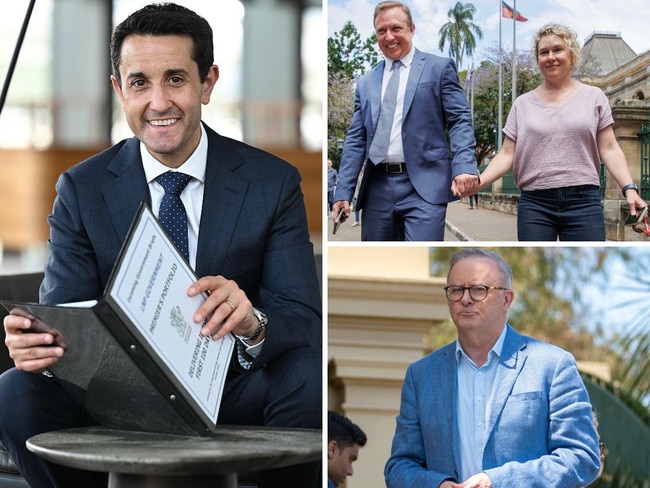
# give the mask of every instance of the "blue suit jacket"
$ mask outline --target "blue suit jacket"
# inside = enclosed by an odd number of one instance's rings
[[[269,323],[265,343],[251,370],[257,369],[290,349],[321,345],[321,299],[312,246],[309,237],[299,173],[293,166],[263,151],[219,135],[206,126],[208,137],[208,152],[196,264],[196,272],[199,277],[220,274],[238,283],[255,307],[267,313]],[[123,242],[141,201],[151,202],[139,149],[139,140],[133,138],[121,142],[63,173],[56,184],[57,196],[48,222],[50,226],[49,255],[40,297],[42,303],[64,303],[98,298],[102,295]]]
[[[575,488],[587,485],[596,478],[599,467],[598,442],[588,396],[572,356],[562,349],[519,334],[508,326],[495,380],[483,458],[483,467],[495,488]],[[401,404],[391,455],[384,470],[388,488],[437,488],[444,479],[459,481],[459,435],[457,427],[457,383],[455,347],[454,342],[414,363],[408,369],[403,387]]]
[[[475,140],[470,111],[465,94],[459,83],[454,61],[450,58],[445,58],[422,52],[416,49],[408,78],[403,109],[402,139],[408,175],[418,194],[426,201],[437,204],[446,203],[454,199],[450,189],[452,180],[456,176],[463,173],[476,174]],[[352,201],[359,173],[368,153],[377,126],[381,103],[382,80],[385,62],[381,62],[357,81],[353,119],[344,143],[335,200]],[[373,170],[370,163],[364,172],[358,199],[359,208],[363,207],[365,194],[364,190]]]

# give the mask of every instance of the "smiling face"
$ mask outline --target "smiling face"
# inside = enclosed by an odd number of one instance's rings
[[[514,297],[514,291],[509,290],[490,290],[485,300],[477,301],[472,299],[467,289],[459,301],[449,301],[449,308],[452,319],[458,330],[459,337],[465,333],[480,332],[498,336],[507,318],[507,313]],[[491,259],[484,257],[472,257],[458,261],[450,271],[448,278],[448,285],[463,286],[483,285],[501,287],[507,287],[496,263]]]
[[[201,104],[207,104],[219,74],[216,66],[212,66],[204,82],[200,81],[198,67],[191,57],[193,43],[191,37],[174,35],[158,36],[131,35],[127,37],[122,44],[120,65],[121,87],[116,78],[112,76],[112,84],[122,103],[127,122],[136,137],[144,144],[151,155],[166,166],[176,168],[183,164],[196,148],[200,139]]]
[[[562,79],[570,75],[572,68],[572,54],[564,41],[561,37],[552,34],[541,38],[538,44],[537,51],[537,59],[540,70],[545,79],[551,80]]]
[[[392,60],[400,60],[410,52],[413,46],[412,41],[415,29],[415,24],[410,24],[406,14],[399,6],[380,11],[375,19],[375,30],[378,40],[379,48],[386,57]]]

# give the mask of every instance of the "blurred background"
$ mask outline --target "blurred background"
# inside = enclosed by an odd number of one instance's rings
[[[54,184],[62,171],[104,148],[132,135],[124,119],[119,101],[111,88],[109,46],[112,29],[132,12],[151,2],[146,0],[36,0],[0,120],[0,273],[33,271],[42,269],[48,230],[46,220],[55,195]],[[325,52],[321,0],[176,0],[180,4],[197,12],[209,21],[214,31],[215,63],[220,67],[220,77],[209,105],[203,107],[203,119],[219,133],[262,148],[292,162],[301,172],[311,234],[318,251],[320,247],[322,204],[322,107]],[[0,82],[4,83],[24,19],[30,4],[28,0],[3,1],[3,12],[0,18]]]

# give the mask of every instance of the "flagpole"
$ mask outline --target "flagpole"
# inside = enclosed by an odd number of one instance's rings
[[[517,20],[518,12],[516,8],[516,0],[513,0],[513,34],[512,57],[512,104],[513,106],[517,95],[517,91],[516,70],[516,24]]]
[[[498,140],[497,147],[494,152],[498,152],[501,147],[502,141],[502,128],[503,106],[502,102],[503,90],[502,51],[502,37],[501,33],[502,15],[502,0],[499,0],[499,42],[498,65],[498,128],[497,132]]]
[[[474,100],[475,102],[474,95],[474,59],[472,55],[472,62],[470,74],[470,102],[471,110],[472,124],[474,124],[475,117],[474,112]]]

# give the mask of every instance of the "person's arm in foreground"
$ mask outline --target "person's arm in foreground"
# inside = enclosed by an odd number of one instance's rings
[[[597,436],[593,421],[592,408],[574,359],[569,353],[564,352],[557,360],[548,394],[549,410],[549,418],[538,420],[549,422],[548,433],[548,454],[526,462],[508,462],[498,467],[484,470],[494,487],[523,486],[530,488],[577,488],[589,485],[596,477],[600,466]],[[460,485],[465,487],[482,485]]]
[[[411,366],[407,371],[402,389],[400,413],[397,419],[397,425],[392,444],[391,455],[386,465],[384,472],[387,488],[394,488],[408,487],[413,488],[438,488],[444,480],[453,479],[450,474],[440,473],[427,469],[426,464],[425,444],[419,416],[420,409],[417,404],[416,383]],[[454,446],[441,444],[440,449],[453,453]],[[436,415],[436,412],[430,412],[431,415]]]
[[[362,166],[366,157],[367,135],[363,119],[363,114],[361,108],[361,97],[358,83],[355,91],[354,110],[351,124],[346,135],[341,155],[341,160],[339,168],[337,184],[334,197],[334,202],[332,208],[332,221],[336,220],[340,212],[344,212],[340,221],[344,222],[350,216],[350,203],[352,200]]]
[[[617,141],[611,125],[597,132],[597,143],[599,152],[602,160],[608,170],[621,189],[628,184],[633,183],[633,179],[630,173],[625,156]],[[641,198],[637,191],[633,190],[627,190],[625,196],[629,206],[631,215],[637,215],[640,209],[646,207],[647,203]]]
[[[499,152],[490,162],[487,167],[480,176],[480,183],[472,192],[461,194],[456,192],[455,195],[464,197],[469,194],[473,194],[488,186],[511,170],[513,165],[516,146],[516,143],[511,139],[506,137]]]
[[[320,295],[312,245],[309,241],[306,214],[300,184],[300,176],[295,168],[291,168],[286,174],[278,191],[277,209],[265,240],[261,262],[249,266],[258,270],[260,278],[254,289],[244,292],[242,283],[220,276],[203,277],[189,289],[189,294],[194,295],[206,290],[211,294],[197,312],[194,319],[199,322],[212,313],[210,320],[203,326],[202,333],[218,339],[231,331],[242,336],[251,336],[257,327],[257,320],[252,313],[252,306],[268,315],[267,332],[254,342],[265,341],[257,361],[263,364],[268,360],[296,347],[313,346],[320,347],[321,327]],[[225,300],[230,300],[235,307],[233,311]]]

